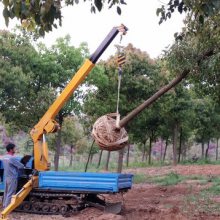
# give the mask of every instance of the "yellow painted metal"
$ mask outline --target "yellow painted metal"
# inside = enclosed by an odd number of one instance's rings
[[[45,135],[42,135],[42,136],[41,140],[36,140],[38,141],[34,142],[34,166],[36,170],[41,171],[49,170],[50,166],[49,161],[48,148],[47,143],[45,139]]]
[[[73,77],[72,79],[60,95],[51,106],[31,132],[31,134],[34,144],[34,153],[35,169],[39,171],[41,171],[48,170],[48,166],[49,162],[48,157],[48,148],[46,142],[43,141],[43,134],[49,133],[54,131],[55,130],[56,130],[57,123],[53,120],[60,110],[64,105],[78,86],[85,78],[94,66],[96,64],[94,64],[88,59],[86,59],[86,60],[82,66]]]
[[[8,215],[16,208],[22,203],[25,198],[30,192],[33,188],[38,186],[38,176],[32,176],[32,177],[22,188],[17,194],[12,196],[11,202],[1,213],[0,220],[6,220]]]
[[[45,125],[44,129],[46,133],[50,133],[55,132],[59,129],[59,125],[55,120],[51,120]]]

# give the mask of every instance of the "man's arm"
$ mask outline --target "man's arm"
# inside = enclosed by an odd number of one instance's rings
[[[14,157],[12,157],[11,159],[10,157],[10,162],[11,164],[19,169],[24,169],[24,165]]]

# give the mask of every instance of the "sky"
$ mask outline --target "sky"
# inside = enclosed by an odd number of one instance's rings
[[[162,51],[174,42],[174,32],[180,32],[183,25],[183,17],[177,13],[170,19],[160,25],[158,24],[159,18],[156,14],[156,9],[161,6],[162,3],[166,3],[166,0],[137,0],[135,1],[127,0],[127,5],[121,5],[122,14],[118,15],[116,11],[116,6],[109,10],[106,6],[101,12],[96,12],[96,14],[90,12],[90,5],[89,1],[80,3],[73,6],[64,7],[62,10],[63,16],[62,27],[58,27],[58,29],[54,29],[53,32],[47,34],[41,41],[49,47],[55,42],[57,38],[62,37],[68,34],[71,36],[71,44],[77,48],[81,42],[87,42],[91,54],[92,54],[114,26],[119,26],[121,23],[128,27],[129,31],[123,38],[121,44],[123,47],[130,43],[135,47],[143,51],[145,51],[149,54],[151,58],[156,58],[161,55]],[[101,59],[105,59],[112,55],[114,55],[116,51],[115,45],[119,44],[120,40],[120,36],[117,36],[111,44],[102,55]],[[3,16],[0,16],[0,29],[6,29],[11,30],[15,24],[20,22],[17,20],[10,21],[8,29],[5,25]],[[0,11],[2,11],[2,5],[0,5]]]

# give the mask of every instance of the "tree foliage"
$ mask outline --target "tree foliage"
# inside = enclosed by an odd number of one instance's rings
[[[0,34],[0,41],[1,45],[0,50],[0,77],[1,81],[0,90],[0,110],[6,119],[7,123],[12,122],[16,124],[21,128],[25,130],[30,129],[43,115],[51,104],[55,99],[58,93],[62,91],[78,69],[82,63],[84,59],[88,54],[88,49],[86,44],[81,44],[79,48],[72,47],[70,44],[70,37],[68,36],[62,39],[58,39],[56,44],[49,49],[42,45],[38,46],[38,51],[32,46],[30,40],[25,36],[18,35],[3,31]],[[80,111],[79,99],[81,98],[81,91],[77,90],[70,100],[61,111],[63,117],[73,113],[74,108],[75,113]]]
[[[40,56],[31,44],[27,38],[20,35],[16,35],[5,31],[1,31],[0,34],[0,41],[1,45],[0,50],[0,66],[1,64],[0,73],[1,83],[0,87],[1,95],[0,97],[1,101],[0,106],[0,110],[6,119],[7,124],[8,123],[12,122],[19,127],[25,130],[30,126],[32,126],[39,119],[39,115],[43,113],[42,112],[48,105],[52,97],[53,99],[52,90],[45,85],[46,84],[41,84],[41,73],[46,74],[40,65]]]
[[[44,37],[45,32],[49,32],[53,30],[53,28],[57,28],[57,27],[62,25],[62,19],[63,15],[62,11],[62,7],[72,5],[76,8],[76,4],[79,4],[79,0],[68,0],[64,3],[60,0],[52,1],[54,0],[32,0],[28,1],[20,0],[12,1],[14,0],[0,0],[4,5],[3,14],[5,21],[6,25],[8,26],[10,20],[15,18],[19,19],[23,27],[30,31],[35,31]],[[88,0],[86,1],[91,3],[90,7],[91,13],[96,13],[97,10],[100,11],[103,9],[104,5],[106,5],[110,8],[116,6],[117,13],[121,15],[121,9],[120,4],[126,4],[124,0],[108,0],[107,2],[103,0]],[[85,5],[86,0],[83,1]]]
[[[220,9],[220,2],[217,0],[208,0],[210,1],[204,0],[169,0],[168,4],[167,5],[163,5],[162,7],[157,9],[157,15],[161,17],[160,18],[159,24],[160,24],[170,18],[175,11],[177,11],[181,14],[186,12],[189,16],[190,14],[191,19],[197,21],[202,25],[204,24],[204,20],[208,18],[210,16],[212,16],[217,13]]]

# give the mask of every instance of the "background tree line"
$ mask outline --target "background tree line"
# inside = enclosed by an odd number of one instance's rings
[[[132,45],[128,45],[125,49],[127,60],[123,68],[122,83],[120,94],[120,112],[123,117],[138,105],[150,97],[162,87],[167,84],[174,78],[184,73],[184,81],[163,96],[126,126],[130,139],[130,143],[136,143],[143,153],[143,158],[148,157],[148,163],[151,163],[151,154],[152,144],[156,139],[160,138],[173,145],[173,163],[175,164],[183,158],[189,144],[192,140],[201,144],[203,158],[208,156],[209,143],[215,139],[218,144],[219,136],[219,47],[219,10],[220,6],[218,1],[176,1],[171,0],[168,5],[157,10],[161,23],[172,16],[172,14],[176,9],[180,13],[186,13],[185,26],[181,33],[175,34],[176,42],[157,59],[153,60],[144,52]],[[1,83],[0,88],[0,111],[2,120],[7,128],[8,136],[20,130],[27,132],[39,119],[72,77],[83,61],[89,54],[87,45],[83,42],[78,49],[70,45],[70,36],[57,40],[56,44],[49,48],[42,44],[36,47],[32,46],[29,33],[23,32],[18,34],[1,31],[0,36],[0,61],[1,65],[0,72]],[[75,148],[79,152],[85,152],[91,144],[90,130],[93,123],[99,116],[116,111],[117,83],[118,72],[115,54],[107,60],[99,62],[85,82],[73,95],[71,99],[59,113],[57,119],[62,128],[55,136],[50,136],[51,150],[55,151],[54,161],[56,170],[59,166],[59,156],[63,145],[69,145],[71,149]],[[101,1],[97,1],[96,7],[100,10],[103,8],[99,5]],[[5,5],[12,10],[13,5]],[[96,147],[93,153],[98,152]]]

